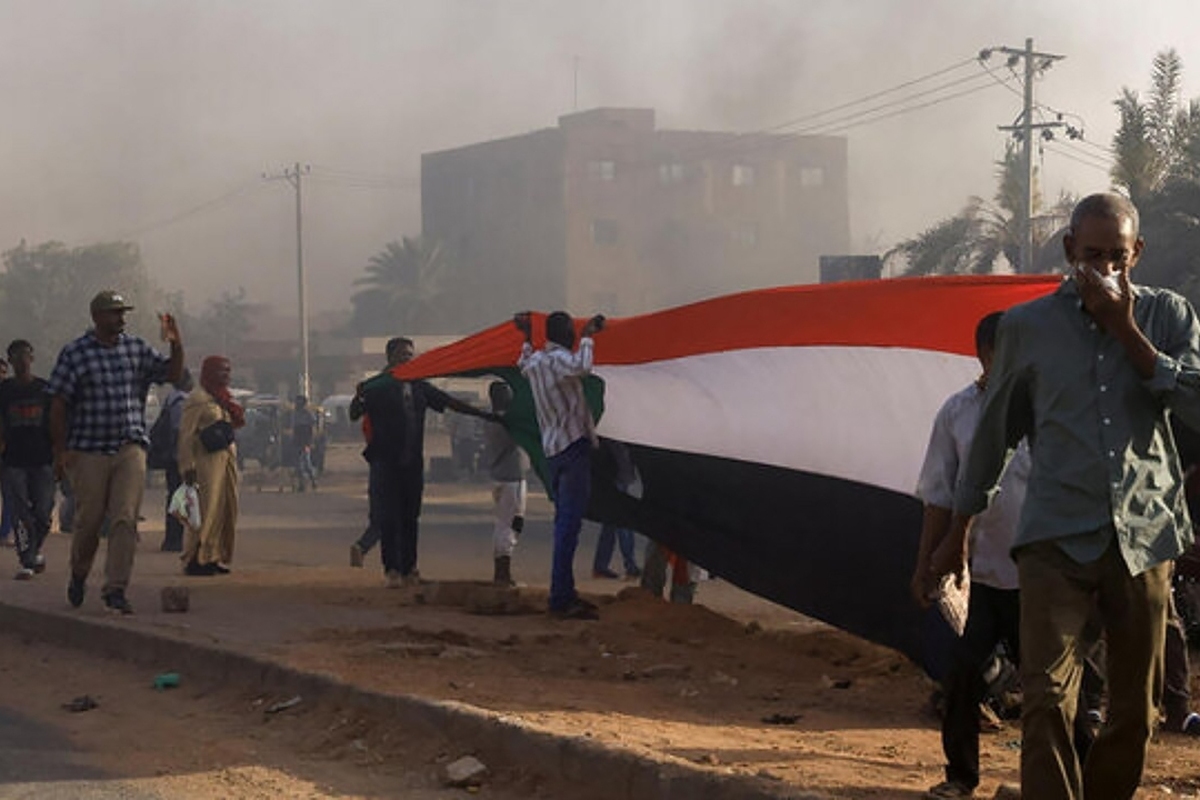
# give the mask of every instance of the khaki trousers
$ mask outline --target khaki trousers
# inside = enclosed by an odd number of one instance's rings
[[[1163,682],[1163,661],[1170,564],[1163,563],[1139,575],[1131,576],[1115,544],[1097,561],[1087,564],[1076,563],[1051,541],[1026,546],[1017,551],[1021,599],[1021,671],[1023,687],[1023,742],[1021,756],[1022,795],[1039,800],[1126,800],[1132,798],[1141,780],[1148,743],[1157,717]],[[1084,652],[1083,630],[1093,608],[1097,607],[1107,638],[1107,666],[1110,698],[1108,720],[1095,741],[1082,768],[1076,757],[1072,737]]]
[[[146,451],[140,444],[126,443],[114,455],[73,450],[68,477],[76,499],[71,556],[71,571],[73,576],[84,580],[90,572],[98,548],[101,529],[107,520],[108,525],[104,593],[125,589],[129,582],[137,543],[136,524],[145,485]]]

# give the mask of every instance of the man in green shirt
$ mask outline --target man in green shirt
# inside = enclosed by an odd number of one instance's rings
[[[1179,460],[1169,426],[1171,414],[1190,427],[1200,429],[1200,325],[1190,303],[1171,291],[1132,285],[1129,275],[1144,248],[1135,207],[1122,196],[1097,193],[1077,204],[1063,245],[1072,272],[1054,294],[1009,309],[1001,321],[992,371],[971,452],[955,497],[952,529],[931,561],[931,578],[964,570],[967,522],[986,507],[1010,451],[1022,437],[1029,437],[1033,461],[1027,496],[1013,548],[1020,581],[1023,701],[1022,793],[1034,800],[1132,798],[1140,781],[1161,694],[1170,564],[1192,541]],[[1074,754],[1071,735],[1082,668],[1080,637],[1089,613],[1098,601],[1108,642],[1109,718],[1082,766]]]

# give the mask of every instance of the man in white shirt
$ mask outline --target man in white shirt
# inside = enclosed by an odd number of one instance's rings
[[[1019,599],[1017,566],[1009,555],[1025,496],[1031,457],[1023,441],[1004,471],[999,491],[988,509],[976,518],[971,534],[970,593],[966,627],[954,648],[950,670],[945,682],[945,711],[942,728],[943,747],[947,760],[945,781],[927,791],[925,798],[970,798],[979,782],[979,704],[987,692],[982,672],[998,643],[1002,642],[1015,660],[1019,653]],[[1001,312],[986,315],[976,327],[976,349],[983,371],[976,381],[947,399],[936,416],[916,492],[925,505],[920,547],[912,582],[914,598],[925,607],[936,589],[930,582],[929,558],[949,529],[955,491],[972,442],[983,399]]]
[[[583,518],[590,496],[590,454],[596,440],[592,416],[584,395],[582,378],[591,373],[593,358],[593,335],[603,329],[604,316],[594,316],[584,326],[581,332],[578,349],[574,350],[575,336],[573,319],[566,312],[556,311],[546,318],[546,346],[540,351],[533,348],[531,318],[527,312],[515,315],[514,323],[525,336],[518,365],[530,384],[547,467],[549,488],[555,504],[554,539],[549,604],[550,614],[565,619],[598,619],[596,607],[580,598],[575,590],[573,563]]]

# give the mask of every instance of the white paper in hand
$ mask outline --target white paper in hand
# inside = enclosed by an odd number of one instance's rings
[[[201,525],[200,507],[198,493],[195,486],[188,484],[181,484],[172,495],[168,507],[168,513],[180,520],[182,524],[193,530],[198,530]]]
[[[944,576],[939,583],[936,594],[936,603],[940,612],[958,636],[963,634],[967,620],[969,604],[970,586],[969,568],[964,567],[964,571],[961,586],[957,585],[954,574]]]

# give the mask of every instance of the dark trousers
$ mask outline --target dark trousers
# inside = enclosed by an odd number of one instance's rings
[[[369,522],[363,533],[355,543],[361,550],[364,554],[370,551],[380,540],[380,534],[378,529],[373,523]]]
[[[1021,638],[1022,643],[1023,735],[1021,762],[1023,796],[1043,800],[1078,800],[1082,798],[1132,798],[1140,782],[1148,744],[1161,699],[1170,565],[1165,563],[1131,577],[1115,544],[1097,561],[1084,565],[1073,561],[1052,540],[1024,546],[1017,553],[1022,599]],[[1082,672],[1083,632],[1097,602],[1107,641],[1106,667],[1110,697],[1108,719],[1082,764],[1074,750],[1072,736]]]
[[[16,534],[15,538],[19,561],[23,567],[33,568],[49,531],[54,504],[55,486],[52,465],[35,467],[3,467],[2,480],[5,510],[13,516]]]
[[[998,644],[1003,644],[1014,663],[1020,665],[1020,590],[1004,590],[972,582],[966,627],[962,636],[955,643],[949,672],[945,682],[945,713],[942,729],[942,744],[947,759],[946,779],[973,789],[979,785],[979,709],[988,689],[982,674]],[[1086,714],[1077,714],[1074,722],[1073,741],[1076,754],[1081,764],[1086,759],[1093,737]]]
[[[639,571],[635,555],[634,532],[629,529],[606,523],[601,528],[597,541],[593,564],[593,572],[602,572],[609,569],[615,546],[619,545],[624,571],[630,575],[636,575]]]
[[[423,488],[423,471],[418,467],[410,468],[383,461],[370,462],[368,492],[370,526],[379,531],[382,563],[386,573],[397,573],[405,577],[415,570],[417,562],[418,526]]]
[[[561,452],[549,458],[547,464],[555,503],[553,552],[549,604],[550,610],[559,611],[569,608],[577,599],[573,573],[573,564],[583,517],[588,505],[590,494],[590,441],[584,438],[576,441]]]
[[[183,550],[183,526],[180,520],[171,514],[165,513],[165,536],[160,550],[177,552]],[[182,477],[176,464],[173,460],[165,469],[166,489],[166,504],[169,508],[171,499],[174,493],[182,484]]]
[[[1183,622],[1177,611],[1173,591],[1169,598],[1167,627],[1165,632],[1163,705],[1166,729],[1178,732],[1191,711],[1190,704],[1190,670],[1187,638]]]
[[[973,789],[979,784],[979,708],[987,690],[982,672],[999,643],[1003,643],[1014,660],[1019,660],[1020,595],[1018,590],[1003,590],[973,582],[970,587],[970,595],[967,622],[963,634],[955,643],[949,672],[945,684],[945,712],[942,728],[942,744],[947,760],[946,779]]]

